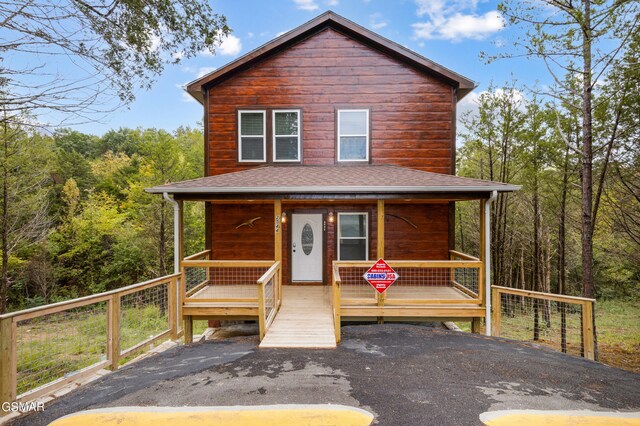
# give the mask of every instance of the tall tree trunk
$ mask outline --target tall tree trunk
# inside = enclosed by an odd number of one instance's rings
[[[551,244],[550,235],[547,229],[546,236],[546,244],[544,256],[544,275],[543,284],[544,286],[543,291],[548,293],[550,292],[551,272]],[[550,313],[550,301],[546,300],[545,299],[543,307],[543,317],[546,324],[547,328],[551,328]]]
[[[593,198],[593,183],[592,170],[593,164],[592,141],[592,52],[591,5],[591,0],[583,0],[583,9],[582,38],[583,70],[582,93],[582,110],[583,116],[582,137],[583,141],[582,150],[582,222],[582,234],[581,238],[582,254],[582,292],[584,297],[593,298],[595,294],[595,287],[593,277],[593,224],[592,220]]]
[[[3,176],[2,207],[2,215],[0,219],[1,228],[0,243],[2,254],[1,280],[0,287],[0,314],[5,314],[7,307],[9,285],[8,268],[9,255],[8,248],[8,166],[8,131],[6,119],[3,124],[3,151],[2,172]]]

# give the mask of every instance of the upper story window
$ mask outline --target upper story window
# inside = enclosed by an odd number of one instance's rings
[[[301,147],[300,140],[300,110],[273,110],[273,162],[300,161],[300,151]]]
[[[338,161],[369,161],[369,110],[363,109],[358,110],[338,110]]]
[[[253,110],[238,111],[239,130],[238,134],[239,158],[239,162],[266,162],[266,112]]]

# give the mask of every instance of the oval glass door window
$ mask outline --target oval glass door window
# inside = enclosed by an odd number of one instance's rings
[[[306,223],[302,230],[301,237],[301,241],[302,249],[305,255],[309,255],[312,251],[314,241],[314,237],[312,228],[310,224]]]

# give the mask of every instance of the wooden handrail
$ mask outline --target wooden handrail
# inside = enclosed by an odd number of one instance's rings
[[[101,368],[110,366],[112,370],[117,370],[121,358],[140,351],[147,346],[166,337],[175,338],[177,334],[176,307],[177,309],[176,292],[177,281],[181,274],[173,274],[105,292],[84,297],[5,314],[0,317],[0,399],[5,402],[11,402],[17,400],[30,400],[60,387],[73,380],[77,380]],[[105,350],[106,358],[83,369],[57,379],[17,396],[17,377],[18,373],[17,350],[18,342],[17,338],[18,322],[57,313],[96,303],[106,303],[106,345]],[[166,299],[168,328],[142,342],[138,343],[122,352],[120,322],[122,297],[128,294],[167,284]]]
[[[184,258],[183,261],[188,260],[194,260],[206,255],[208,256],[211,252],[211,250],[205,250],[198,253],[193,254]]]
[[[525,290],[517,289],[506,287],[492,285],[492,289],[497,289],[499,292],[504,293],[543,299],[561,302],[574,303],[593,302],[597,301],[594,299],[575,296],[562,295],[556,294]]]
[[[272,266],[274,261],[266,260],[183,260],[181,263],[183,267],[216,267],[220,268],[231,267],[268,267]]]
[[[517,289],[499,286],[492,286],[492,331],[493,335],[500,336],[501,332],[501,294],[508,294],[558,302],[579,305],[582,307],[581,323],[581,329],[584,358],[595,360],[595,340],[593,324],[593,312],[595,299],[575,296],[571,296]]]
[[[276,262],[272,264],[270,268],[257,280],[257,283],[261,285],[266,283],[275,275],[277,271],[280,266],[280,261],[276,261]]]
[[[454,250],[449,250],[450,255],[457,257],[461,259],[475,261],[480,261],[480,259],[478,258],[465,253]]]
[[[332,284],[332,302],[333,312],[334,328],[336,343],[340,343],[341,339],[341,296],[340,291],[341,283],[341,279],[338,265],[336,261],[334,261],[332,271],[333,269]]]
[[[405,267],[428,268],[478,268],[482,266],[482,261],[450,260],[424,261],[387,260],[385,260],[387,264],[393,268],[394,267],[400,268]],[[372,265],[373,261],[335,261],[338,267],[369,267]]]
[[[341,283],[341,279],[339,271],[339,266],[341,265],[336,262],[338,261],[334,261],[333,264],[333,279],[335,283]]]
[[[0,319],[14,318],[14,321],[20,321],[59,312],[65,310],[105,301],[109,300],[110,296],[123,294],[127,294],[169,281],[174,278],[180,277],[181,274],[173,274],[143,282],[105,292],[74,299],[22,310],[0,315]]]

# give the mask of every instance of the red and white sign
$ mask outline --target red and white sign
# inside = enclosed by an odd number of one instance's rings
[[[400,277],[397,274],[383,259],[379,259],[363,276],[364,279],[376,289],[379,293],[383,293],[389,287]]]

